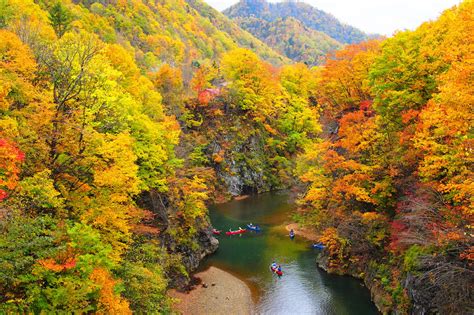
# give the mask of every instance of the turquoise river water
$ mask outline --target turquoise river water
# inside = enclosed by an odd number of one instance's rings
[[[361,282],[351,277],[331,275],[317,268],[315,260],[319,252],[311,248],[309,242],[296,236],[295,240],[290,240],[284,223],[289,221],[289,216],[294,206],[287,193],[270,193],[250,197],[240,201],[233,201],[211,207],[210,213],[212,224],[223,232],[218,238],[220,242],[219,250],[203,262],[202,268],[215,266],[235,275],[248,284],[252,291],[256,305],[255,314],[305,314],[364,315],[379,314],[371,299],[369,291]],[[225,236],[224,232],[230,228],[234,230],[240,227],[245,228],[248,222],[261,225],[263,231],[259,233],[248,232],[240,236]],[[279,278],[268,270],[273,259],[281,265],[284,273],[283,277]]]

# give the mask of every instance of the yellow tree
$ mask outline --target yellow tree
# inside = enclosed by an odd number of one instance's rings
[[[317,79],[317,87],[316,92],[320,105],[325,111],[325,116],[334,117],[343,112],[354,109],[358,109],[360,105],[363,101],[371,101],[373,97],[368,82],[368,74],[371,65],[380,52],[380,41],[374,40],[358,44],[350,45],[341,50],[335,52],[329,56],[325,65],[315,71]]]
[[[474,205],[474,180],[472,176],[473,151],[472,127],[474,123],[474,79],[472,75],[474,71],[474,1],[465,1],[456,10],[457,15],[452,12],[447,12],[433,31],[436,34],[443,31],[444,39],[434,52],[442,61],[450,64],[450,69],[439,77],[439,92],[420,113],[420,120],[415,137],[415,146],[423,152],[423,158],[419,168],[421,176],[439,191],[446,195],[463,215],[466,222],[472,222]]]
[[[116,262],[130,241],[131,219],[139,220],[138,211],[131,200],[139,191],[138,167],[135,163],[137,158],[133,152],[133,140],[127,132],[115,135],[105,135],[97,134],[94,140],[98,144],[93,150],[88,162],[93,165],[93,190],[77,196],[75,207],[83,209],[82,219],[85,223],[89,224],[101,232],[103,241],[111,245],[114,250],[111,254]]]
[[[318,108],[310,102],[316,86],[313,74],[304,64],[297,64],[295,65],[283,67],[280,74],[280,80],[282,88],[282,104],[279,109],[278,114],[278,120],[277,124],[279,128],[285,135],[285,141],[288,152],[293,153],[302,148],[304,144],[317,134],[321,129],[318,123],[319,113]]]
[[[245,49],[236,49],[224,55],[221,61],[221,69],[225,79],[230,83],[229,88],[231,101],[237,105],[237,108],[250,113],[256,121],[265,121],[266,118],[274,115],[276,110],[275,104],[278,100],[280,88],[270,65],[260,60],[257,55],[250,51]]]

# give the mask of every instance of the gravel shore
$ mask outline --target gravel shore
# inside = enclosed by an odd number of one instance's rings
[[[300,236],[314,242],[318,242],[319,237],[316,232],[306,228],[300,228],[298,224],[296,223],[291,223],[286,226],[286,230],[289,231],[292,229],[294,230],[296,237]]]
[[[196,274],[195,277],[200,279],[201,283],[196,285],[190,292],[184,293],[173,290],[169,291],[170,296],[179,300],[174,305],[175,310],[185,315],[201,315],[208,314],[217,315],[215,314],[230,315],[251,314],[254,305],[252,300],[250,288],[244,282],[232,275],[222,270],[215,267],[212,267],[202,272]]]

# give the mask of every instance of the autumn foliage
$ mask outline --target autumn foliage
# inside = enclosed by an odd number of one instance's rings
[[[473,2],[468,0],[414,31],[399,32],[392,38],[355,44],[328,55],[325,66],[310,69],[303,63],[276,67],[286,60],[199,1],[105,1],[0,0],[0,313],[171,313],[167,288],[185,284],[203,253],[203,238],[210,237],[207,203],[245,193],[284,189],[298,183],[297,176],[306,186],[296,218],[320,231],[329,270],[368,277],[387,293],[387,312],[408,312],[408,296],[402,283],[426,284],[433,295],[430,312],[459,313],[472,303],[465,280],[473,280],[473,136]]]
[[[400,289],[404,280],[411,273],[417,273],[413,281],[426,281],[425,286],[440,291],[439,299],[427,302],[414,299],[416,303],[426,303],[441,312],[456,313],[469,308],[469,291],[461,293],[466,283],[473,280],[472,265],[469,261],[472,252],[473,206],[472,132],[474,95],[472,77],[474,2],[466,0],[458,6],[445,12],[437,21],[426,23],[414,31],[399,32],[392,38],[349,46],[331,55],[325,65],[317,71],[316,95],[323,110],[321,117],[323,131],[321,143],[309,145],[300,159],[300,178],[310,185],[301,203],[299,219],[321,231],[321,241],[327,245],[328,267],[337,272],[379,273],[380,287],[390,293],[387,311],[396,309],[406,312],[406,294]],[[410,263],[410,268],[403,264],[400,256]],[[449,278],[451,289],[445,287]],[[348,266],[347,261],[356,262]]]
[[[0,139],[0,201],[8,197],[8,191],[13,190],[16,186],[19,179],[19,175],[22,161],[23,162],[25,158],[24,153],[20,151],[17,147],[5,139]]]
[[[171,302],[166,292],[169,286],[185,285],[195,265],[187,255],[202,259],[203,236],[209,231],[207,204],[216,198],[229,199],[224,175],[238,173],[231,164],[260,175],[244,184],[247,188],[262,191],[289,186],[294,179],[294,158],[320,129],[313,116],[317,114],[310,101],[314,84],[313,72],[303,65],[288,66],[280,70],[261,58],[280,65],[285,59],[220,15],[211,24],[207,12],[211,9],[199,1],[115,1],[105,4],[97,1],[7,0],[0,2],[0,273],[0,313],[101,313],[126,314],[132,312],[169,313]],[[255,152],[247,155],[250,146],[256,147]],[[240,46],[253,47],[253,52]]]
[[[177,98],[174,94],[182,85],[180,68],[157,63],[183,60],[184,46],[166,36],[140,36],[140,42],[150,45],[139,53],[127,39],[118,41],[115,25],[104,16],[110,14],[123,14],[130,28],[136,22],[135,9],[152,10],[141,1],[125,2],[110,7],[109,14],[100,3],[60,1],[25,1],[7,0],[0,4],[0,181],[0,274],[0,313],[62,312],[79,313],[91,312],[120,314],[131,313],[130,304],[144,312],[169,309],[169,300],[166,294],[168,280],[163,269],[185,270],[177,252],[148,251],[146,260],[139,260],[129,254],[133,250],[147,246],[162,235],[153,234],[155,239],[142,238],[135,228],[145,223],[146,230],[160,231],[165,218],[153,221],[146,217],[153,206],[136,201],[151,193],[165,198],[171,212],[190,211],[189,225],[198,229],[207,227],[205,200],[203,180],[197,176],[189,188],[185,181],[175,180],[180,161],[175,155],[175,147],[179,141],[180,129],[171,106],[169,111],[165,106]],[[140,301],[141,288],[129,281],[124,285],[120,279],[130,275],[152,279],[147,289],[150,293],[146,302]],[[191,192],[185,203],[176,203],[171,209],[168,192],[171,188]],[[184,229],[178,242],[197,250],[196,231]],[[172,234],[178,222],[167,222],[167,233]],[[122,29],[121,34],[137,35],[135,31]],[[154,30],[162,27],[154,23]]]

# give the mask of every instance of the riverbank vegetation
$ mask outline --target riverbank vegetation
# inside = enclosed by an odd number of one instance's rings
[[[358,275],[384,292],[378,304],[386,311],[408,312],[413,303],[426,312],[463,313],[472,308],[473,257],[473,183],[472,134],[474,102],[473,80],[474,6],[473,1],[464,1],[460,6],[445,12],[437,21],[425,23],[415,31],[398,32],[393,38],[382,41],[373,41],[347,47],[335,53],[325,66],[317,70],[317,99],[322,109],[321,120],[324,130],[322,140],[316,145],[309,145],[300,160],[301,179],[310,185],[301,203],[301,211],[297,216],[301,222],[314,226],[321,234],[320,240],[327,245],[325,266],[331,271]]]

